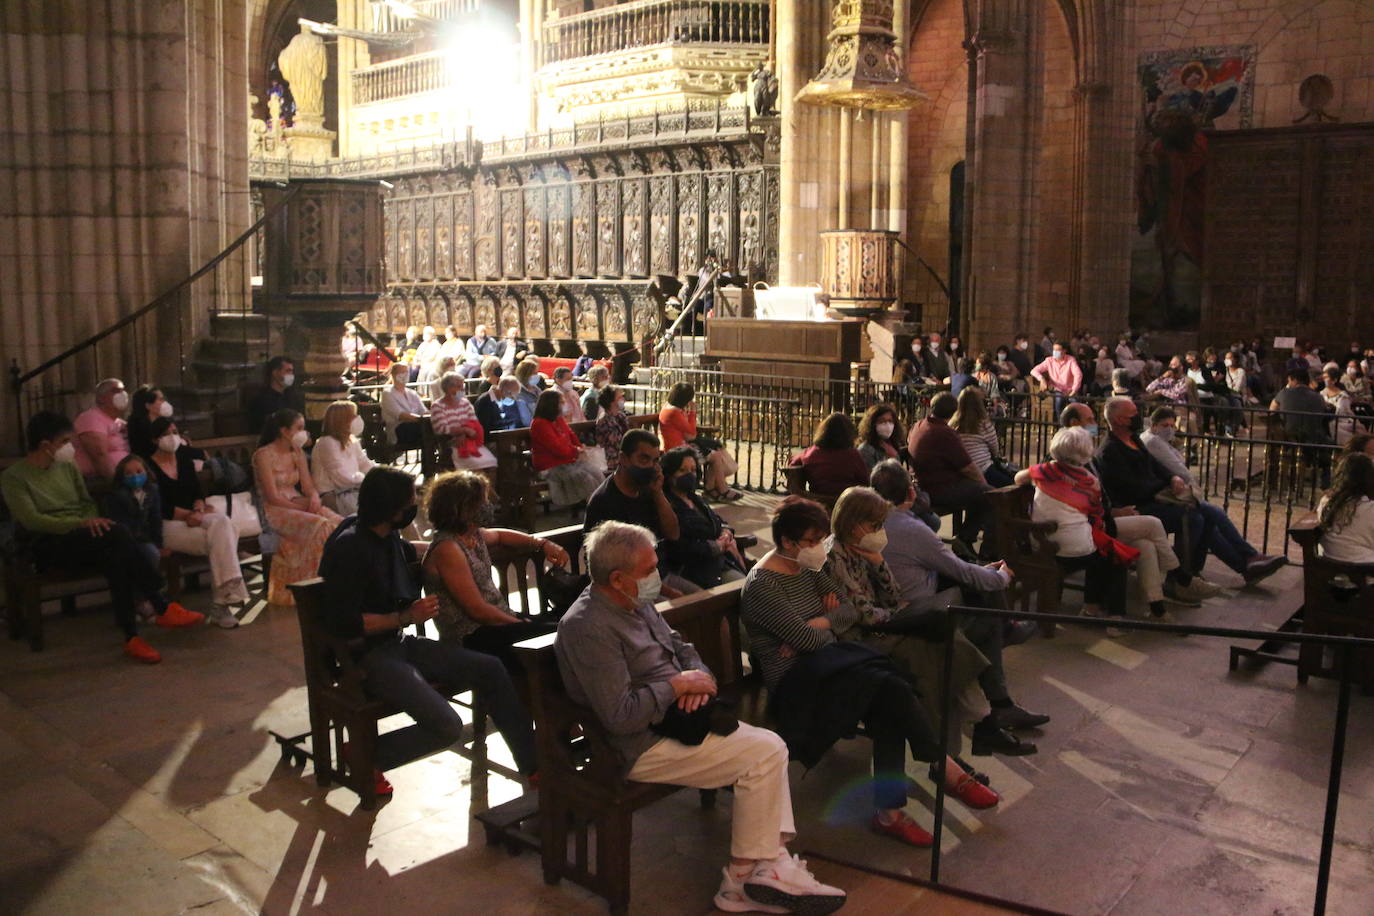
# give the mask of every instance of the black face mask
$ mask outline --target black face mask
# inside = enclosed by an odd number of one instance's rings
[[[391,521],[393,530],[403,530],[414,522],[418,513],[418,505],[412,504],[402,511],[399,519]]]
[[[658,470],[656,466],[652,465],[646,467],[634,465],[625,465],[627,474],[630,480],[638,486],[647,486],[653,483],[657,475]]]
[[[1143,429],[1143,417],[1138,413],[1131,417],[1128,423],[1128,426],[1132,433],[1139,434]]]
[[[673,485],[678,492],[686,495],[690,495],[696,491],[698,486],[698,482],[695,474],[683,474],[674,478]]]

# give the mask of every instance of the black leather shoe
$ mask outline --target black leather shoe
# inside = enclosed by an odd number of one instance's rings
[[[1247,564],[1244,577],[1247,585],[1254,584],[1271,575],[1289,562],[1285,556],[1277,555],[1256,555]]]
[[[1004,648],[1029,642],[1039,633],[1039,626],[1037,622],[1029,620],[1019,620],[1009,624],[1004,628],[1003,644]]]
[[[1037,747],[1031,742],[1023,741],[1005,730],[984,721],[975,725],[973,733],[972,752],[974,756],[988,756],[994,754],[1005,756],[1025,756],[1037,753]]]
[[[1013,704],[1013,706],[993,709],[990,715],[995,725],[1002,729],[1022,729],[1037,728],[1048,723],[1051,719],[1050,715],[1033,713]]]

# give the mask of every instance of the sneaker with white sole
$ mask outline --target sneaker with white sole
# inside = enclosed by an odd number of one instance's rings
[[[806,866],[805,861],[784,851],[776,859],[760,862],[744,883],[744,890],[749,899],[772,906],[784,907],[788,912],[802,916],[824,916],[841,908],[846,901],[846,892],[818,881]]]
[[[1189,584],[1183,589],[1183,593],[1204,601],[1210,598],[1220,596],[1223,592],[1223,588],[1195,574]]]
[[[223,605],[213,605],[207,615],[207,621],[225,629],[236,628],[241,623],[230,607]]]
[[[727,865],[723,870],[723,879],[713,902],[717,909],[727,912],[756,912],[776,914],[788,913],[787,908],[764,904],[750,898],[744,887],[744,881],[750,874],[735,878]]]

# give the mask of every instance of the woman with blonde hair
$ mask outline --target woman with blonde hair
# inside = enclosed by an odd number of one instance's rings
[[[280,539],[271,567],[268,601],[293,607],[295,600],[287,585],[317,576],[325,543],[342,518],[324,505],[311,475],[304,449],[309,441],[302,414],[285,407],[273,413],[267,421],[252,459],[255,482],[268,526]]]
[[[360,439],[364,429],[364,423],[354,402],[340,399],[330,404],[323,418],[322,433],[313,450],[310,463],[311,473],[324,506],[344,516],[356,514],[358,490],[365,475],[374,465],[362,450]]]

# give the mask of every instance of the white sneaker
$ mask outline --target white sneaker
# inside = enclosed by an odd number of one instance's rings
[[[732,874],[728,866],[723,869],[723,880],[713,902],[717,909],[728,912],[758,912],[776,914],[782,914],[790,912],[785,908],[760,903],[750,898],[744,888],[744,881],[749,875],[737,879]]]
[[[223,605],[212,605],[211,609],[207,615],[207,622],[212,622],[219,627],[227,629],[239,627],[240,622],[230,607]]]
[[[784,851],[777,858],[759,863],[743,884],[748,899],[776,906],[786,907],[786,911],[801,916],[824,916],[841,908],[846,901],[845,891],[820,883],[808,870],[805,861]]]
[[[1202,601],[1223,594],[1223,589],[1219,586],[1206,580],[1200,576],[1194,575],[1189,584],[1183,591]]]

